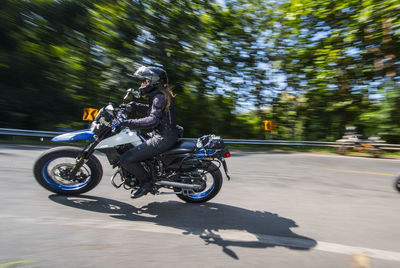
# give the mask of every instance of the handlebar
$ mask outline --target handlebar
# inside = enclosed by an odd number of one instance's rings
[[[112,126],[112,131],[116,131],[115,130],[121,123],[127,119],[125,104],[121,104],[115,114],[114,120],[113,120],[111,124]]]

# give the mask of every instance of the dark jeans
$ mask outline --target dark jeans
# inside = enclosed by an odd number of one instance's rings
[[[156,155],[160,154],[166,151],[175,145],[177,141],[177,134],[175,131],[164,133],[162,135],[158,133],[153,134],[152,137],[141,144],[124,153],[121,157],[121,166],[132,174],[139,180],[141,184],[151,181],[151,176],[144,168],[140,162],[151,158]]]

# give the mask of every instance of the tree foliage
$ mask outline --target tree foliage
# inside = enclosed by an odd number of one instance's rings
[[[305,97],[306,101],[298,116],[304,121],[303,137],[307,139],[334,139],[341,136],[346,125],[355,125],[365,134],[383,135],[394,141],[396,129],[400,122],[396,111],[400,108],[397,94],[392,93],[399,91],[397,79],[398,75],[399,41],[398,35],[399,15],[399,1],[359,1],[352,0],[342,1],[327,1],[323,0],[311,1],[301,1],[294,0],[286,2],[282,7],[286,15],[278,21],[282,25],[277,40],[277,45],[283,53],[283,68],[287,76],[288,88]],[[388,132],[382,131],[382,126],[385,130],[390,125],[393,130]],[[388,114],[387,109],[392,110]]]
[[[0,4],[0,79],[1,97],[0,124],[4,127],[32,129],[81,128],[87,124],[81,121],[82,107],[101,107],[109,102],[119,102],[126,88],[139,86],[131,75],[140,64],[165,67],[169,75],[171,87],[176,94],[178,122],[185,127],[185,136],[192,137],[213,132],[225,137],[240,138],[263,138],[265,134],[262,125],[262,120],[275,120],[278,127],[273,137],[283,139],[335,140],[342,135],[346,126],[355,125],[365,136],[380,135],[392,142],[400,142],[399,44],[400,28],[400,0],[348,0],[301,0],[276,1],[272,0],[228,0],[224,1],[198,0],[185,1],[123,0],[46,0],[2,0]]]

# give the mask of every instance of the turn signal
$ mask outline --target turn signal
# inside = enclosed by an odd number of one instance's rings
[[[224,155],[225,159],[226,158],[232,157],[231,156],[230,152],[225,152]]]

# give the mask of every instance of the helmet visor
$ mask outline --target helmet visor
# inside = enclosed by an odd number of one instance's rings
[[[145,80],[149,80],[152,81],[154,74],[150,69],[144,66],[141,66],[134,74],[134,76],[140,80],[141,82]]]

